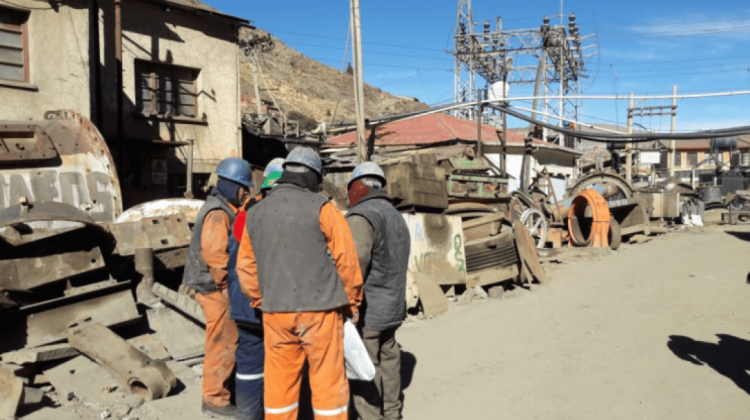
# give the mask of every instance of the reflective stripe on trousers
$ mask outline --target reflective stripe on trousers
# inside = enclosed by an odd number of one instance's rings
[[[344,367],[343,346],[343,317],[338,309],[328,311],[292,313],[264,313],[264,340],[266,353],[265,366],[265,390],[266,420],[292,420],[297,419],[303,366],[308,360],[313,413],[316,420],[346,420],[348,416],[349,386]]]
[[[286,407],[280,408],[273,408],[265,407],[265,412],[268,414],[282,414],[290,412],[297,409],[299,405],[299,403],[298,402],[293,404]]]
[[[320,410],[313,408],[313,411],[315,415],[324,416],[334,416],[339,415],[343,413],[346,413],[348,409],[348,406],[344,406],[342,407],[337,409],[329,410]]]

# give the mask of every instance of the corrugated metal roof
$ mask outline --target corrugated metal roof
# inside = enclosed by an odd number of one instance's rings
[[[178,8],[199,11],[204,12],[224,18],[234,20],[241,23],[250,24],[249,20],[226,14],[223,13],[217,9],[206,4],[198,0],[146,0],[156,3],[174,6]]]
[[[457,140],[477,141],[477,126],[475,122],[440,113],[435,113],[386,124],[377,127],[373,130],[368,130],[368,136],[375,136],[375,144],[380,146],[391,145],[422,145]],[[482,134],[482,142],[486,144],[500,144],[501,129],[483,123],[481,130]],[[348,145],[355,144],[357,136],[356,132],[351,132],[328,139],[329,143]],[[523,144],[525,136],[508,130],[507,139],[508,144]],[[535,144],[551,145],[540,140],[534,139]]]

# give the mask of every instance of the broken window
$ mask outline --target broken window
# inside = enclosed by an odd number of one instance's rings
[[[138,111],[150,114],[173,116],[196,117],[198,113],[197,104],[197,78],[200,70],[183,67],[142,61],[136,61],[135,68],[137,81],[136,104]]]
[[[690,167],[697,165],[698,161],[698,152],[687,152],[687,162]]]
[[[27,12],[0,7],[0,79],[10,80],[22,82],[29,82],[28,60],[27,22],[29,15]]]

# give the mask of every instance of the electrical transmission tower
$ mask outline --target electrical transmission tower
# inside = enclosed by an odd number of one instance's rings
[[[501,16],[495,19],[495,28],[491,29],[490,21],[474,22],[470,0],[459,0],[455,32],[454,63],[454,101],[459,102],[472,102],[478,100],[483,93],[493,99],[504,97],[511,85],[534,85],[535,96],[551,96],[542,102],[543,117],[546,122],[549,115],[577,120],[578,102],[564,97],[570,94],[580,94],[582,89],[581,82],[586,76],[586,59],[598,52],[586,53],[597,45],[583,46],[583,42],[595,35],[581,36],[574,14],[551,16],[560,18],[560,25],[550,25],[550,17],[545,17],[540,28],[504,30]],[[475,119],[476,110],[466,109],[456,112],[459,117]],[[539,110],[538,101],[534,101],[534,111]],[[568,17],[568,25],[563,24],[564,17]]]

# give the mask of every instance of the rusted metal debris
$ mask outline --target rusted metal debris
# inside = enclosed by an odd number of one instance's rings
[[[81,399],[94,401],[103,406],[123,401],[116,394],[125,390],[143,394],[146,400],[167,396],[177,383],[172,372],[163,362],[179,363],[171,359],[190,358],[194,364],[203,353],[205,317],[191,296],[176,293],[159,281],[174,287],[179,283],[192,233],[191,228],[203,200],[159,200],[137,206],[123,214],[119,181],[106,143],[94,126],[80,115],[69,111],[47,112],[44,120],[1,123],[0,131],[0,187],[7,195],[0,194],[0,334],[1,369],[6,380],[0,380],[0,393],[14,401],[6,410],[12,417],[19,402],[34,403],[46,392],[54,392],[54,399],[65,405]],[[166,317],[140,316],[134,295],[140,303],[160,308]],[[126,341],[117,334],[126,331],[130,334],[141,331],[141,335]],[[26,398],[18,397],[17,381],[27,386]],[[176,307],[178,312],[162,306],[162,300]],[[161,291],[162,299],[151,292],[155,285]],[[44,383],[52,384],[54,391],[41,388]],[[78,355],[79,350],[96,361]]]
[[[10,352],[3,354],[3,361],[13,363],[18,365],[29,364],[52,361],[74,357],[78,355],[79,351],[66,343],[38,347]]]
[[[95,360],[109,371],[119,382],[126,389],[148,401],[165,397],[177,384],[175,374],[161,361],[153,360],[145,354],[118,336],[103,325],[99,323],[88,320],[71,326],[67,331],[67,336],[71,346]]]

